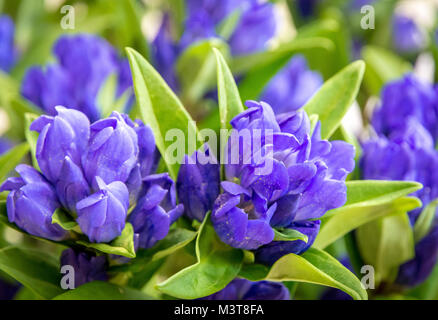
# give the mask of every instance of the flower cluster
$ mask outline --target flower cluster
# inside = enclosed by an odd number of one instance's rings
[[[154,174],[158,159],[154,138],[151,129],[140,121],[133,122],[126,115],[115,112],[108,118],[96,121],[91,125],[86,115],[79,111],[56,106],[57,115],[40,117],[32,123],[31,129],[40,132],[36,149],[36,156],[41,173],[28,165],[19,165],[16,170],[21,176],[10,178],[1,186],[0,190],[11,190],[7,202],[9,220],[32,235],[59,241],[68,236],[67,232],[56,224],[52,224],[52,215],[59,208],[66,210],[75,218],[82,232],[93,242],[108,242],[120,235],[125,226],[129,209],[133,210],[129,218],[138,237],[140,247],[147,248],[166,236],[170,226],[182,213],[183,209],[182,205],[176,205],[175,184],[167,174]]]
[[[128,61],[120,58],[114,48],[105,40],[94,35],[80,34],[72,36],[63,36],[58,39],[53,49],[57,62],[48,65],[44,69],[38,66],[33,67],[28,70],[22,83],[21,92],[23,96],[42,109],[46,113],[52,115],[56,114],[55,106],[61,105],[84,112],[92,122],[103,117],[98,105],[97,98],[99,91],[109,76],[113,74],[117,75],[118,81],[116,96],[120,97],[132,84],[131,76]]]
[[[431,86],[420,82],[411,75],[407,75],[402,79],[390,83],[383,90],[381,107],[375,111],[372,121],[378,136],[363,143],[363,155],[361,161],[362,177],[366,179],[398,180],[417,181],[423,184],[423,188],[414,194],[422,200],[424,207],[438,197],[438,153],[434,150],[438,132],[437,109],[435,89]],[[427,235],[416,244],[415,250],[416,254],[414,259],[400,266],[397,282],[404,285],[412,286],[424,281],[431,271],[438,257],[438,218]],[[421,207],[408,213],[413,226],[421,212]]]
[[[197,192],[180,193],[180,201],[185,204],[188,217],[200,220],[208,210],[212,210],[212,222],[221,240],[233,247],[255,251],[257,261],[271,264],[284,255],[290,253],[300,254],[311,246],[319,230],[320,223],[319,219],[329,210],[342,206],[346,200],[345,178],[354,168],[354,147],[342,141],[328,141],[320,139],[320,128],[319,123],[311,134],[310,122],[306,113],[302,110],[282,114],[275,116],[272,109],[267,103],[247,101],[248,109],[234,118],[231,122],[233,130],[228,142],[225,169],[226,181],[221,182],[222,193],[216,196],[219,191],[217,184],[219,173],[219,165],[210,163],[208,169],[204,165],[187,163],[182,165],[178,179],[178,191],[188,187]],[[291,241],[274,241],[274,229],[293,229],[308,237],[308,241],[299,240]],[[233,154],[239,155],[238,161],[233,163],[231,158]],[[264,171],[263,168],[268,163],[272,164],[270,170]],[[253,145],[248,147],[248,141],[253,141]],[[254,141],[259,140],[259,146]]]
[[[8,73],[13,66],[15,62],[16,56],[16,49],[14,45],[14,24],[12,20],[9,16],[5,15],[1,15],[0,18],[0,70]]]

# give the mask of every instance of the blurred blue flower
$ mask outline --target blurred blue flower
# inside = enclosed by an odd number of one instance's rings
[[[20,286],[18,283],[14,283],[0,279],[0,300],[12,300],[20,288]]]
[[[129,217],[129,222],[133,225],[135,234],[139,234],[139,248],[150,248],[159,240],[163,239],[167,234],[171,225],[180,217],[184,210],[183,204],[176,204],[176,196],[175,183],[167,173],[151,175],[145,178],[142,193],[139,202]]]
[[[20,177],[15,177],[9,178],[0,186],[0,192],[7,191],[11,191],[7,198],[7,211],[9,221],[14,223],[22,229],[32,235],[53,240],[62,240],[66,235],[66,231],[57,225],[52,223],[52,215],[60,206],[54,189],[46,179],[37,171],[33,168],[27,165],[18,165],[16,170]]]
[[[408,17],[401,15],[395,14],[393,17],[392,30],[393,42],[396,50],[402,53],[410,53],[417,52],[424,48],[426,45],[427,40],[425,35],[415,21]]]
[[[8,151],[13,146],[12,142],[8,139],[3,137],[0,137],[0,155],[1,155]]]
[[[319,73],[309,70],[306,60],[303,56],[299,55],[293,57],[290,61],[268,84],[265,88],[261,96],[261,100],[266,102],[271,105],[276,114],[297,110],[303,106],[309,100],[322,84],[323,80]]]
[[[394,131],[404,132],[404,128],[411,118],[425,127],[436,143],[438,136],[438,109],[436,89],[430,85],[417,80],[413,74],[408,74],[402,78],[389,83],[382,89],[382,100],[381,105],[374,113],[372,119],[372,125],[378,134],[382,134],[390,138]]]
[[[231,124],[237,134],[229,138],[225,168],[226,180],[220,184],[224,191],[215,201],[212,213],[212,222],[221,240],[234,247],[251,250],[260,249],[259,256],[263,262],[269,263],[285,254],[293,252],[302,253],[310,246],[319,229],[319,222],[307,223],[311,220],[316,220],[324,215],[326,211],[342,206],[346,200],[345,178],[354,169],[354,147],[342,141],[328,141],[320,139],[320,128],[318,124],[311,137],[309,121],[303,110],[276,117],[268,103],[247,101],[248,109],[233,119]],[[273,227],[292,228],[310,235],[307,246],[303,241],[291,241],[288,246],[280,242],[272,242],[274,238]],[[264,256],[274,257],[271,261]],[[240,156],[235,160],[233,154]]]
[[[397,180],[417,181],[423,184],[423,188],[413,194],[422,200],[423,206],[408,213],[412,225],[414,225],[423,208],[438,197],[438,153],[434,148],[437,135],[437,115],[434,91],[432,87],[423,84],[411,76],[407,76],[401,80],[387,85],[383,91],[382,105],[373,116],[373,123],[379,136],[363,142],[363,153],[360,162],[363,179]],[[427,235],[415,245],[415,258],[400,266],[397,282],[402,285],[413,286],[422,282],[430,273],[437,260],[438,244],[438,231],[436,222]]]
[[[254,282],[244,279],[235,279],[227,285],[224,289],[207,297],[203,298],[203,300],[290,300],[290,295],[289,291],[282,283],[265,281]]]
[[[89,253],[76,251],[70,248],[63,251],[61,255],[60,262],[61,267],[68,265],[74,268],[74,289],[86,283],[94,281],[105,281],[108,279],[107,270],[107,262],[105,256],[95,256]]]
[[[56,114],[55,107],[59,105],[78,110],[86,114],[91,121],[95,121],[102,116],[97,103],[97,96],[102,86],[111,74],[116,74],[118,78],[118,85],[116,94],[117,98],[127,89],[132,86],[132,81],[128,61],[120,59],[114,48],[103,39],[93,35],[81,34],[72,36],[63,36],[59,38],[54,47],[54,54],[58,61],[43,68],[38,66],[30,68],[24,78],[21,89],[22,95],[50,115]]]
[[[9,16],[5,15],[0,15],[0,69],[5,72],[9,72],[13,66],[15,62],[16,58],[16,50],[14,44],[14,24],[12,20]]]
[[[184,31],[180,39],[177,40],[173,39],[170,33],[170,21],[167,15],[164,18],[158,33],[152,44],[153,59],[157,69],[169,85],[174,90],[178,90],[178,82],[175,72],[175,65],[176,61],[186,47],[198,41],[213,37],[222,38],[218,33],[219,26],[223,23],[235,12],[239,14],[239,18],[232,33],[224,39],[230,46],[232,55],[241,55],[253,53],[266,49],[268,41],[274,37],[276,30],[276,23],[272,4],[268,2],[263,3],[257,0],[189,0],[187,3],[187,18],[184,24]]]

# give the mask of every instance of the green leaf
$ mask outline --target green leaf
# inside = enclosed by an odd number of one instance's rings
[[[126,287],[122,287],[111,283],[99,281],[93,281],[80,286],[77,289],[69,290],[62,294],[55,297],[54,300],[150,300],[153,299],[140,291],[130,288]]]
[[[79,225],[78,224],[67,212],[60,208],[59,208],[53,213],[52,218],[52,224],[57,224],[62,228],[65,230],[71,230],[77,227]]]
[[[317,114],[321,123],[321,139],[328,139],[340,125],[342,119],[351,105],[352,105],[358,93],[365,69],[365,65],[363,61],[356,61],[343,69],[324,83],[324,84],[306,104],[303,109],[310,115]]]
[[[408,216],[405,211],[380,219],[375,220],[360,227],[356,230],[356,238],[359,250],[363,258],[365,263],[373,266],[375,270],[375,279],[378,284],[381,280],[394,281],[398,268],[401,264],[411,259],[415,256],[414,241],[412,229]]]
[[[231,127],[230,121],[239,114],[245,110],[242,104],[238,89],[233,76],[225,60],[220,52],[216,49],[213,50],[216,56],[217,66],[218,99],[219,103],[220,120],[222,129],[230,129]]]
[[[216,61],[213,53],[213,49],[217,49],[224,53],[228,52],[227,44],[222,40],[215,38],[213,38],[193,43],[180,56],[176,64],[176,69],[183,93],[182,95],[189,101],[193,103],[201,99],[208,89],[212,88],[215,83],[215,79]]]
[[[108,117],[112,112],[112,108],[116,98],[116,93],[118,81],[118,77],[116,73],[113,73],[109,75],[100,88],[97,97],[97,104],[100,110],[100,114],[104,117]]]
[[[33,166],[39,170],[40,170],[39,167],[38,162],[36,158],[36,150],[37,142],[39,135],[39,133],[35,131],[32,131],[29,129],[32,122],[38,118],[38,114],[29,113],[25,113],[25,137],[28,144],[30,148],[30,150],[32,157],[32,162]]]
[[[193,136],[196,145],[188,146],[190,150],[184,153],[191,154],[201,145],[196,126],[192,119],[179,100],[155,69],[137,52],[131,48],[127,48],[128,57],[130,62],[136,96],[141,118],[144,122],[150,126],[153,131],[157,146],[166,163],[172,178],[176,180],[180,161],[172,162],[167,151],[168,147],[173,144],[169,139],[165,139],[167,133],[171,130],[180,129],[186,138]],[[182,160],[182,154],[180,159],[176,160]]]
[[[291,281],[311,283],[337,288],[345,292],[357,300],[367,300],[367,295],[366,290],[362,288],[361,282],[346,268],[338,261],[327,253],[323,251],[313,248],[311,248],[301,255],[289,254],[284,256],[274,263],[265,280],[272,281]]]
[[[250,100],[257,100],[260,96],[268,83],[282,68],[286,66],[294,54],[312,50],[313,51],[317,50],[326,52],[331,49],[333,44],[329,40],[320,38],[309,39],[295,40],[287,44],[285,44],[274,50],[258,53],[248,56],[239,57],[234,60],[231,68],[234,74],[245,74],[244,78],[239,85],[239,91],[243,101]]]
[[[217,28],[217,34],[222,38],[228,40],[232,35],[240,20],[242,14],[241,10],[237,9],[236,9],[220,22]]]
[[[241,267],[243,259],[243,252],[230,247],[221,242],[216,233],[211,223],[209,214],[207,214],[200,228],[196,243],[196,251],[197,263],[186,268],[175,274],[165,281],[157,285],[157,288],[164,293],[177,298],[186,299],[195,299],[207,296],[216,292],[222,289],[237,276]]]
[[[435,218],[438,204],[438,198],[428,204],[422,211],[414,225],[414,235],[415,243],[417,243],[423,239],[429,232],[433,224],[434,218]]]
[[[186,229],[181,228],[177,228],[169,231],[168,235],[164,239],[160,241],[152,248],[153,252],[152,256],[151,261],[155,261],[163,258],[167,256],[184,247],[196,238],[197,232]]]
[[[321,228],[313,245],[316,248],[322,249],[326,247],[349,232],[375,219],[394,214],[407,212],[421,206],[421,202],[416,198],[404,197],[386,203],[366,206],[350,206],[343,210],[336,209],[338,212],[327,220],[324,219]]]
[[[14,170],[17,165],[20,164],[21,160],[29,151],[29,143],[23,143],[18,145],[11,149],[7,152],[0,156],[0,182],[4,181],[12,170]]]
[[[116,238],[108,244],[104,243],[91,243],[81,240],[76,242],[79,244],[91,248],[95,249],[104,253],[118,255],[130,258],[135,258],[136,256],[134,245],[134,231],[132,226],[130,223],[126,223],[126,225],[122,232],[120,236]]]
[[[386,49],[374,46],[365,46],[362,51],[362,55],[367,67],[364,78],[364,82],[371,94],[378,95],[385,84],[393,80],[398,79],[411,70],[412,68],[409,62],[405,61],[401,58],[390,51],[386,50]]]
[[[291,229],[284,228],[280,229],[273,229],[274,231],[275,236],[274,237],[274,241],[290,241],[301,240],[307,243],[308,241],[308,237],[304,234],[294,229]]]
[[[47,299],[50,299],[63,292],[60,286],[61,275],[59,270],[59,266],[56,260],[49,256],[44,252],[24,248],[12,247],[8,247],[0,250],[0,270],[1,270],[28,288],[39,297]]]
[[[244,264],[241,269],[239,273],[239,277],[241,277],[251,281],[261,281],[265,279],[268,274],[270,270],[269,267],[261,264]]]

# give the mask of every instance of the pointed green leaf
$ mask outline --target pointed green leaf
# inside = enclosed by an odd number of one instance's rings
[[[11,149],[7,152],[0,156],[0,182],[3,182],[7,177],[10,172],[14,170],[17,165],[20,164],[21,160],[29,151],[29,143],[23,143],[18,145]]]
[[[196,243],[196,254],[198,262],[178,272],[165,281],[157,285],[157,288],[164,293],[177,298],[186,299],[195,299],[207,296],[216,292],[222,289],[237,276],[241,267],[243,259],[243,252],[230,247],[221,242],[216,233],[207,214],[199,230],[199,234]]]
[[[281,229],[273,229],[274,231],[275,236],[274,237],[274,241],[290,241],[301,240],[307,243],[308,241],[308,237],[300,232],[294,229],[283,228]]]
[[[308,115],[317,114],[321,123],[321,135],[322,139],[328,139],[340,125],[342,119],[355,100],[358,93],[365,69],[365,65],[363,61],[356,61],[343,69],[324,83],[324,84],[306,104],[304,108]]]
[[[131,48],[126,48],[130,63],[140,116],[143,121],[150,126],[154,134],[157,146],[166,163],[172,178],[176,179],[179,168],[179,164],[182,159],[177,159],[176,163],[171,160],[167,152],[168,147],[174,143],[171,138],[166,139],[166,135],[171,130],[181,130],[186,140],[185,145],[189,145],[189,151],[184,152],[191,155],[201,144],[195,124],[190,116],[179,100],[159,74],[140,54]],[[189,141],[192,136],[194,141]]]
[[[313,248],[311,248],[301,255],[289,254],[284,256],[274,263],[266,277],[267,281],[292,281],[310,283],[337,288],[345,292],[357,300],[367,300],[367,295],[366,290],[362,288],[361,283],[358,278],[346,268],[338,261],[327,253],[323,251]]]
[[[130,223],[126,223],[126,225],[122,232],[120,236],[116,238],[108,244],[104,243],[91,243],[81,240],[76,242],[79,244],[91,248],[95,249],[104,253],[111,254],[119,255],[130,258],[135,258],[136,256],[134,245],[134,231],[132,226]]]
[[[57,224],[62,228],[65,230],[71,230],[77,227],[78,223],[66,212],[63,209],[59,208],[53,213],[52,218],[52,224]]]
[[[54,300],[150,300],[153,299],[142,292],[128,287],[122,287],[111,283],[99,281],[93,281],[80,286],[72,290],[69,290],[62,294],[55,297]]]
[[[415,254],[413,233],[408,216],[405,211],[390,216],[375,220],[360,227],[356,230],[356,239],[360,253],[365,263],[373,266],[375,270],[375,279],[376,283],[380,283],[380,281],[385,280],[390,282],[394,281],[397,274],[398,267],[403,263],[413,258]]]
[[[47,299],[50,299],[62,293],[62,290],[60,286],[61,275],[58,262],[52,257],[43,252],[30,249],[14,247],[8,247],[0,250],[0,270],[4,272],[28,288],[39,297]]]
[[[429,232],[433,224],[434,218],[435,218],[438,204],[438,200],[436,199],[428,204],[422,211],[414,225],[414,238],[416,243],[422,240]]]
[[[39,135],[39,133],[35,131],[32,131],[29,129],[32,122],[38,118],[38,115],[30,113],[25,113],[25,136],[26,140],[29,145],[31,154],[32,156],[32,162],[33,166],[39,170],[39,166],[36,157],[36,148],[37,142]]]
[[[406,198],[400,198],[387,203],[368,206],[353,206],[346,209],[338,211],[337,213],[325,221],[323,219],[323,223],[316,239],[313,245],[316,248],[322,249],[326,247],[349,232],[375,219],[399,213],[405,213],[421,206],[421,202],[416,198],[404,197]]]
[[[216,49],[213,50],[216,56],[217,66],[218,99],[219,103],[219,109],[222,129],[230,129],[231,127],[230,121],[239,114],[245,110],[242,104],[238,89],[233,76],[225,60],[220,52]]]

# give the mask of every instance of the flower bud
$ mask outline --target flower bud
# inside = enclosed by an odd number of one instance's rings
[[[152,247],[157,241],[162,239],[168,234],[169,228],[173,222],[177,220],[183,212],[184,208],[182,204],[176,205],[175,185],[173,181],[167,173],[151,175],[144,179],[144,191],[137,205],[129,217],[129,222],[134,226],[134,232],[139,234],[139,248],[146,248]]]
[[[36,236],[53,240],[62,240],[67,235],[66,231],[56,224],[52,224],[52,215],[60,206],[53,188],[45,178],[37,171],[33,168],[27,165],[20,165],[15,169],[20,175],[20,177],[9,178],[4,182],[0,188],[0,192],[7,191],[11,191],[8,196],[7,201],[8,220],[13,223],[30,234]]]
[[[88,237],[91,242],[109,242],[121,234],[125,226],[125,222],[129,205],[129,195],[128,190],[125,184],[119,181],[113,182],[107,185],[100,177],[96,177],[96,184],[99,191],[84,199],[77,203],[76,207],[78,216],[77,221],[81,229]]]

